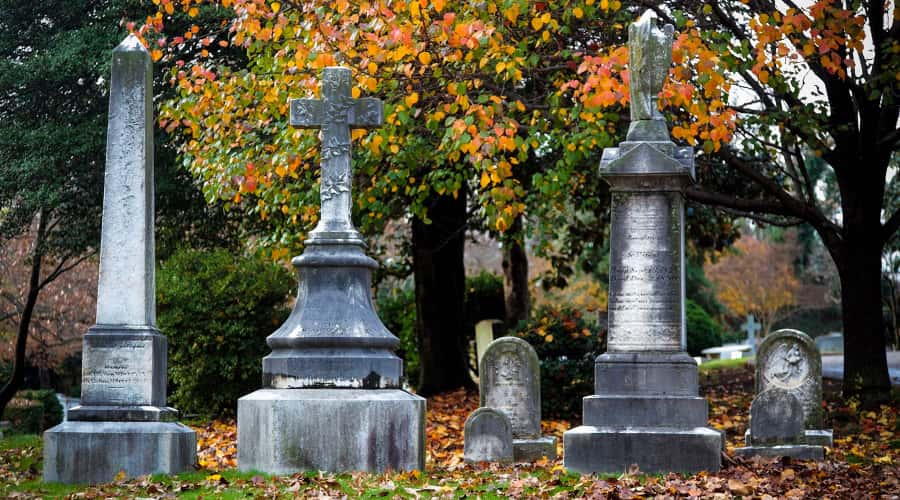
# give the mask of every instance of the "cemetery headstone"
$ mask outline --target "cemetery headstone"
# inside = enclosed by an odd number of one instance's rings
[[[761,328],[761,324],[757,323],[754,314],[748,314],[745,322],[741,327],[742,330],[746,332],[747,336],[745,342],[746,345],[751,346],[748,355],[752,357],[756,354],[756,343],[757,333]]]
[[[100,254],[96,323],[83,338],[82,389],[80,405],[67,411],[67,421],[44,432],[44,480],[49,482],[92,483],[112,481],[121,470],[128,477],[157,473],[177,473],[193,469],[196,459],[196,433],[177,421],[178,412],[166,405],[166,338],[156,327],[155,281],[152,68],[150,56],[136,36],[130,35],[113,52]]]
[[[493,408],[481,407],[470,414],[465,423],[464,434],[464,460],[471,463],[484,462],[482,461],[508,463],[514,460],[512,425],[507,415],[498,409]]]
[[[832,431],[823,428],[821,356],[813,340],[806,334],[797,330],[783,329],[769,334],[763,340],[757,353],[756,372],[756,392],[759,394],[771,388],[783,389],[793,394],[803,406],[806,443],[825,446],[832,446]]]
[[[477,322],[475,326],[476,348],[476,361],[479,367],[484,354],[488,347],[494,340],[494,324],[503,323],[499,320],[493,319],[488,319]]]
[[[305,242],[305,252],[292,260],[299,274],[299,294],[289,319],[266,340],[273,352],[263,359],[263,388],[238,400],[238,469],[276,473],[290,473],[305,470],[382,472],[388,470],[424,469],[425,439],[425,399],[401,390],[402,361],[392,352],[400,342],[380,321],[371,301],[371,274],[378,264],[364,253],[365,243],[351,222],[351,128],[376,128],[383,122],[383,103],[375,98],[355,99],[351,97],[351,72],[349,68],[329,67],[322,72],[322,99],[291,99],[290,122],[293,127],[321,129],[321,218]]]
[[[651,10],[629,27],[631,123],[626,139],[618,148],[605,149],[599,172],[612,191],[609,286],[609,327],[607,352],[597,358],[595,365],[595,394],[584,399],[583,425],[564,433],[564,462],[566,469],[586,473],[621,473],[634,464],[646,473],[713,471],[719,469],[723,435],[707,426],[707,401],[699,396],[697,363],[685,352],[684,241],[684,190],[694,179],[693,148],[679,148],[670,140],[667,125],[657,107],[657,98],[670,69],[674,29],[670,24],[659,30]]]
[[[795,458],[819,460],[824,459],[824,446],[806,444],[804,425],[804,408],[799,399],[791,392],[774,386],[758,394],[752,402],[750,412],[750,425],[747,446],[735,449],[735,454],[742,456],[787,456]]]
[[[503,412],[508,418],[512,427],[514,457],[517,462],[533,461],[545,456],[551,459],[556,458],[556,438],[541,435],[540,365],[538,357],[532,346],[524,340],[516,337],[503,337],[492,342],[487,349],[479,367],[480,403],[482,408],[489,407]]]

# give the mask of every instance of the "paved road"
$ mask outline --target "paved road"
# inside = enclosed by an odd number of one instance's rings
[[[822,355],[822,365],[823,377],[833,379],[839,380],[843,378],[843,355]],[[887,357],[888,367],[892,385],[900,386],[900,351],[887,351]]]

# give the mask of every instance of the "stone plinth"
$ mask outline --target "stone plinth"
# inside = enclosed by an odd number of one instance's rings
[[[68,411],[67,420],[44,433],[44,480],[50,482],[91,483],[112,481],[121,470],[128,477],[157,473],[177,473],[193,469],[196,459],[196,433],[177,422],[178,412],[166,405],[166,338],[156,327],[155,281],[152,68],[150,56],[136,36],[131,35],[114,50],[110,83],[110,97],[96,323],[85,335],[83,341],[82,392],[80,405]]]
[[[126,478],[158,473],[171,474],[193,470],[196,460],[196,432],[178,422],[84,421],[65,421],[44,433],[44,458],[43,479],[47,482],[78,483],[101,483],[113,481],[120,471],[124,471]]]
[[[300,128],[320,128],[322,138],[320,195],[322,216],[305,243],[305,252],[292,260],[299,277],[298,298],[287,321],[266,340],[273,352],[263,359],[263,388],[238,400],[238,467],[242,470],[257,470],[269,473],[291,473],[308,470],[383,472],[389,470],[424,469],[425,399],[400,390],[403,363],[393,352],[400,341],[381,323],[371,301],[371,275],[378,265],[365,254],[365,243],[351,222],[352,181],[350,128],[376,128],[383,120],[383,103],[374,98],[356,99],[351,97],[351,71],[347,68],[329,67],[322,72],[322,99],[292,99],[290,103],[290,125]]]
[[[274,474],[285,474],[308,470],[320,470],[332,472],[354,471],[383,472],[390,470],[405,471],[423,468],[425,452],[425,399],[400,390],[328,389],[262,389],[238,399],[238,469],[244,471],[256,470]]]
[[[707,402],[698,396],[697,364],[685,353],[684,228],[684,188],[694,181],[693,148],[680,148],[670,141],[666,122],[657,110],[656,100],[671,64],[672,25],[659,30],[650,11],[629,29],[631,84],[631,124],[625,142],[604,151],[599,174],[609,183],[612,195],[610,249],[608,350],[595,362],[595,394],[584,399],[583,425],[564,433],[564,464],[567,469],[580,472],[622,473],[634,464],[647,473],[718,471],[724,436],[707,426]]]

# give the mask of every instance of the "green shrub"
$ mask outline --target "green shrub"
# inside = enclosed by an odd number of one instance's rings
[[[404,376],[411,385],[417,384],[419,373],[419,361],[415,328],[416,318],[416,309],[414,288],[410,286],[404,286],[380,291],[376,297],[376,307],[379,317],[388,330],[400,339],[400,347],[396,354],[403,359],[404,367]]]
[[[9,420],[12,430],[17,433],[40,433],[62,422],[63,416],[63,409],[53,390],[26,390],[17,392],[15,397],[9,404],[4,414],[4,419]]]
[[[601,354],[597,326],[586,322],[580,311],[568,307],[542,306],[532,312],[532,318],[527,321],[520,322],[516,329],[516,336],[528,341],[536,350],[541,363],[541,403],[543,416],[570,419],[579,417],[581,412],[582,398],[593,393],[594,371],[594,361],[597,355]]]
[[[723,338],[721,325],[717,322],[701,307],[690,299],[685,301],[686,307],[687,339],[687,352],[693,356],[700,356],[702,350],[711,347],[721,346]]]
[[[158,325],[168,339],[168,374],[170,383],[171,403],[182,411],[206,417],[234,415],[238,398],[260,387],[261,381],[261,359],[270,352],[264,339],[284,322],[289,312],[287,301],[296,281],[287,269],[259,257],[235,256],[224,250],[201,251],[179,250],[160,265],[158,276]]]

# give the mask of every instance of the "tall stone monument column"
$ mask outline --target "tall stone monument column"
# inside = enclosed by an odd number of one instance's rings
[[[177,421],[178,411],[166,406],[166,338],[156,327],[155,277],[152,68],[150,55],[135,35],[130,35],[113,52],[101,240],[96,323],[83,337],[82,404],[68,411],[68,420],[44,433],[44,480],[49,482],[92,483],[111,481],[122,470],[129,477],[155,473],[176,473],[192,469],[196,461],[196,433]]]
[[[263,358],[263,388],[238,400],[238,469],[290,474],[302,470],[349,471],[424,470],[425,436],[425,400],[400,389],[403,362],[392,352],[400,342],[380,321],[371,301],[371,274],[378,264],[364,253],[365,243],[351,222],[352,181],[350,128],[375,128],[383,122],[383,103],[377,99],[351,99],[351,70],[332,66],[322,72],[322,99],[291,99],[290,124],[298,128],[321,128],[321,219],[306,241],[306,252],[292,260],[299,273],[298,297],[290,317],[266,340],[273,353]]]
[[[578,472],[624,472],[633,463],[647,473],[686,472],[720,469],[721,433],[707,427],[708,410],[706,400],[698,396],[698,370],[695,362],[685,351],[684,209],[683,189],[694,181],[693,148],[679,148],[670,140],[667,125],[655,102],[669,71],[674,30],[670,24],[660,30],[650,10],[629,28],[631,123],[625,143],[605,150],[599,172],[612,190],[611,217],[608,350],[595,361],[595,394],[583,399],[583,425],[564,433],[564,466]]]

